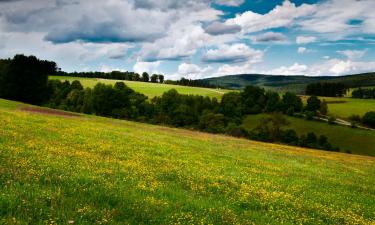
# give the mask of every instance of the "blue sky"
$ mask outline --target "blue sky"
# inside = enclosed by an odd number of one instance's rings
[[[156,73],[164,73],[168,79],[190,78],[194,79],[235,74],[252,73],[283,75],[336,76],[364,72],[375,71],[375,25],[375,0],[210,0],[69,0],[2,0],[0,4],[0,57],[11,57],[16,53],[32,54],[44,59],[55,60],[64,71],[110,71],[114,70]]]

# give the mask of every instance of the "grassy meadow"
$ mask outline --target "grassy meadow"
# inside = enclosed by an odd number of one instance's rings
[[[375,156],[375,132],[373,131],[366,130],[335,125],[331,125],[325,122],[315,121],[309,121],[305,119],[291,117],[287,117],[288,122],[291,123],[285,128],[290,128],[295,130],[299,135],[305,134],[309,132],[313,132],[318,135],[324,135],[328,137],[330,143],[335,147],[339,147],[342,152],[350,151],[351,153],[356,154]],[[268,116],[265,114],[261,114],[257,115],[250,115],[245,118],[242,126],[247,129],[251,130],[257,126],[263,117]]]
[[[174,85],[166,84],[162,84],[147,82],[125,81],[120,81],[125,83],[126,85],[136,91],[144,94],[150,98],[157,96],[161,96],[165,92],[172,89],[176,89],[180,94],[184,94],[199,95],[213,97],[220,99],[224,93],[228,92],[231,90],[217,89],[205,88]],[[94,87],[98,83],[111,84],[113,85],[120,80],[114,80],[95,78],[86,78],[63,76],[50,76],[50,79],[56,79],[64,81],[66,80],[70,81],[79,80],[84,87]]]
[[[375,111],[375,99],[358,99],[346,97],[320,97],[320,99],[322,99],[326,100],[328,104],[329,114],[337,117],[346,119],[347,118],[354,114],[362,116],[366,113],[370,111]],[[303,100],[306,101],[308,97],[304,96],[302,96]]]
[[[375,158],[363,156],[326,152],[251,141],[184,130],[77,114],[65,115],[56,115],[49,110],[4,100],[0,101],[0,224],[188,224],[375,224]]]

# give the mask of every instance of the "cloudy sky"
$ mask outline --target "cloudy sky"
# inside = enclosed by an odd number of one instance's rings
[[[156,73],[164,73],[168,79],[189,78],[198,78],[245,73],[282,74],[288,75],[303,74],[312,76],[323,75],[339,75],[371,71],[375,70],[375,0],[105,0],[0,0],[0,58],[11,57],[18,53],[31,54],[44,59],[53,60],[65,71],[107,71],[118,70]]]

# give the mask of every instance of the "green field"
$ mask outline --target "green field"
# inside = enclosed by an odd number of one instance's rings
[[[183,86],[176,85],[162,84],[148,82],[124,81],[120,81],[126,83],[126,85],[136,91],[144,94],[150,98],[157,96],[161,96],[165,92],[172,89],[176,89],[180,94],[184,94],[199,95],[213,97],[220,99],[224,93],[228,92],[231,90],[216,89],[195,87]],[[99,82],[107,84],[114,84],[121,80],[115,80],[92,78],[86,78],[58,76],[50,76],[50,79],[66,80],[70,81],[79,80],[84,87],[93,87]]]
[[[375,156],[375,132],[373,131],[358,129],[336,125],[330,125],[326,122],[314,121],[310,121],[303,119],[291,117],[287,117],[288,122],[291,123],[286,127],[293,129],[300,135],[305,134],[309,132],[313,132],[318,135],[324,135],[328,137],[330,143],[336,147],[340,147],[342,152],[349,151],[355,154],[358,154]],[[258,115],[250,115],[245,118],[243,125],[245,128],[250,130],[254,128],[258,125],[262,118],[266,116],[266,114],[260,114]]]
[[[366,113],[370,111],[375,111],[375,99],[358,99],[343,97],[319,97],[326,100],[328,104],[329,114],[337,117],[346,119],[347,118],[354,114],[362,116]],[[305,102],[307,98],[306,96],[302,96],[302,97],[304,101]]]
[[[196,132],[77,114],[56,115],[54,111],[0,100],[0,224],[186,224],[375,224],[375,158],[276,145]]]

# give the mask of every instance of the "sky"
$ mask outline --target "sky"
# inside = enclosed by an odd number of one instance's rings
[[[17,54],[34,55],[42,59],[55,61],[63,71],[99,71],[108,72],[113,70],[155,73],[162,73],[169,79],[178,79],[182,77],[196,79],[246,73],[255,74],[326,76],[335,76],[375,71],[375,0],[180,0],[0,0],[0,58],[9,58]]]

